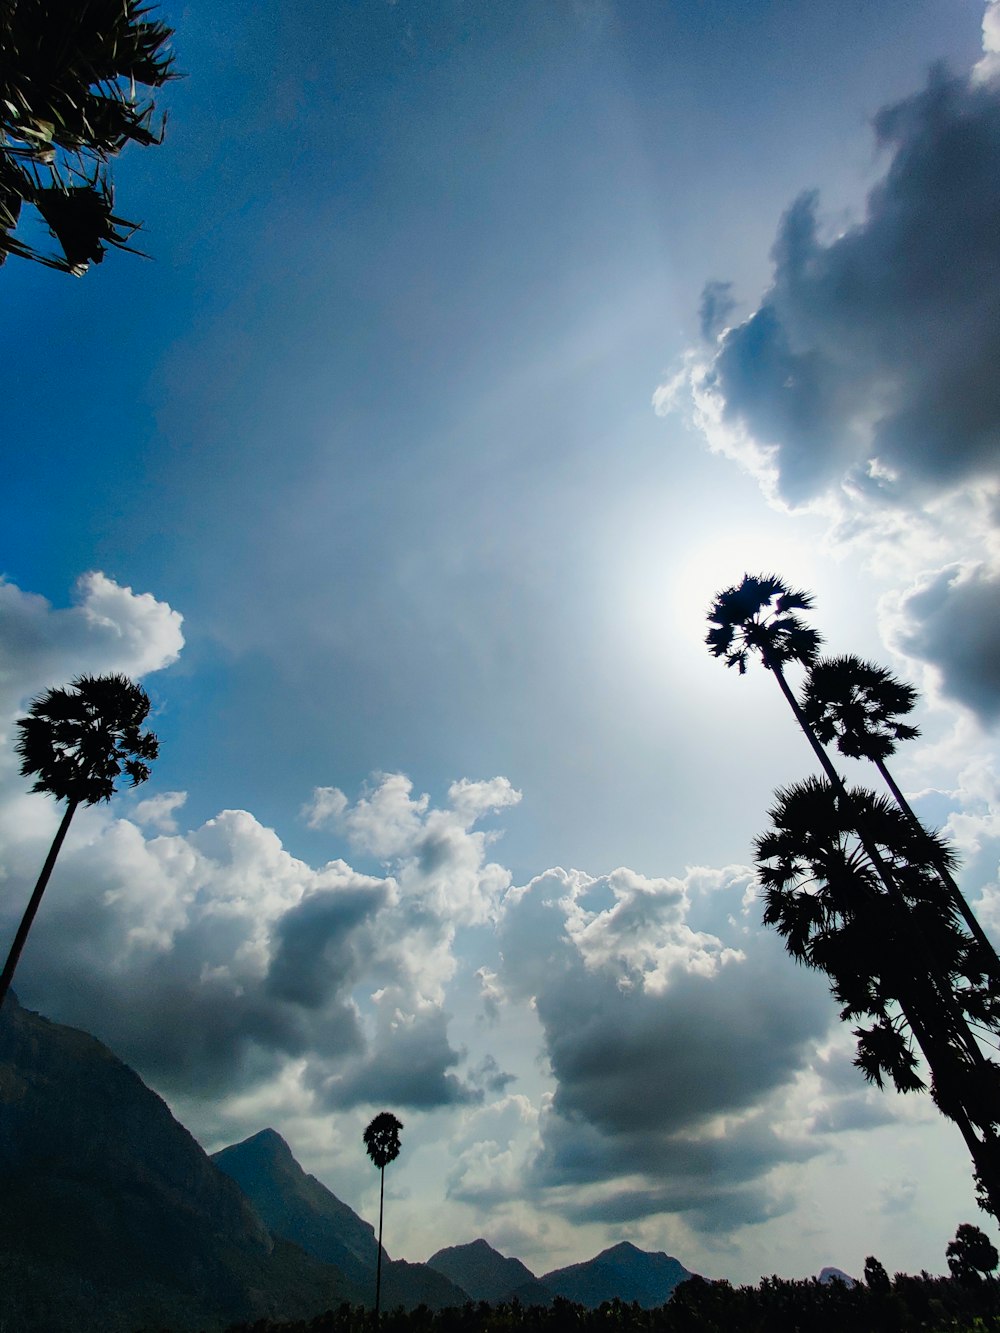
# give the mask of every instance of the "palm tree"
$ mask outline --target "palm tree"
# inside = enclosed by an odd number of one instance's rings
[[[954,1098],[952,1090],[961,1085],[964,1070],[956,1061],[952,1045],[940,1035],[946,1030],[961,1044],[964,1061],[970,1061],[992,1106],[997,1089],[987,1061],[951,988],[944,944],[924,915],[909,911],[901,885],[904,867],[891,865],[878,841],[877,830],[867,824],[872,815],[865,801],[857,806],[787,682],[784,669],[790,662],[812,667],[817,659],[821,636],[797,614],[811,609],[814,601],[809,593],[791,589],[776,575],[745,575],[741,583],[720,592],[709,611],[710,630],[705,639],[711,652],[744,673],[751,653],[759,655],[765,668],[771,671],[830,783],[845,822],[854,833],[892,908],[893,936],[912,970],[925,976],[935,1000],[925,1011],[906,1014],[934,1076],[939,1107]],[[978,1144],[977,1175],[991,1208],[1000,1217],[1000,1144],[980,1145],[969,1125],[962,1129],[968,1145]],[[921,865],[927,852],[915,859]]]
[[[102,261],[105,243],[124,248],[138,226],[115,215],[106,164],[130,142],[148,146],[159,143],[163,134],[152,129],[153,102],[136,97],[137,86],[156,90],[173,77],[172,57],[166,49],[173,32],[165,24],[149,19],[150,10],[136,0],[9,0],[0,7],[0,242],[0,265],[10,253],[76,274],[84,273],[90,261]],[[44,255],[12,236],[25,202],[38,209],[64,251],[62,257]]]
[[[874,764],[900,808],[919,832],[928,833],[886,767],[885,760],[894,753],[898,742],[916,738],[920,730],[899,720],[912,711],[918,697],[915,689],[880,666],[849,655],[816,661],[811,670],[801,698],[802,712],[822,744],[836,740],[838,750],[847,757],[867,759]],[[1000,980],[1000,959],[944,862],[935,862],[936,868],[983,953],[985,969],[997,984]],[[928,852],[938,846],[937,840],[928,837]]]
[[[65,811],[20,924],[0,979],[0,1008],[7,993],[22,950],[70,824],[78,807],[110,800],[123,773],[133,787],[148,779],[150,762],[158,756],[158,741],[153,733],[139,730],[150,709],[150,700],[143,689],[122,675],[81,676],[73,680],[68,688],[51,689],[31,702],[28,716],[16,722],[21,734],[15,748],[21,759],[21,775],[37,775],[31,791],[45,793],[66,802]]]
[[[384,1171],[386,1166],[398,1157],[400,1150],[399,1133],[404,1126],[391,1112],[381,1112],[373,1118],[364,1131],[363,1138],[369,1156],[380,1172],[380,1201],[375,1313],[375,1320],[377,1325],[380,1312],[380,1299],[384,1194]]]
[[[803,622],[796,613],[813,607],[813,595],[801,590],[791,590],[778,576],[770,575],[744,575],[742,582],[719,593],[707,616],[712,627],[705,639],[713,656],[725,656],[726,666],[735,666],[744,675],[751,652],[758,654],[765,668],[771,671],[829,781],[849,809],[851,797],[787,681],[783,668],[790,663],[811,667],[817,659],[821,638],[817,631]],[[867,854],[891,895],[894,887],[877,849],[866,835],[862,822],[858,829]]]
[[[976,1174],[993,1207],[999,1202],[1000,1065],[984,1057],[969,1030],[969,1022],[995,1025],[1000,1014],[1000,1000],[983,977],[975,941],[964,931],[951,895],[936,871],[952,855],[944,843],[913,823],[886,799],[864,789],[851,789],[848,803],[830,783],[814,778],[781,791],[771,812],[772,828],[756,840],[758,879],[764,890],[764,923],[775,926],[794,959],[827,974],[843,1020],[867,1019],[870,1025],[853,1029],[858,1044],[855,1064],[881,1089],[887,1076],[901,1093],[924,1088],[912,1043],[915,1038],[932,1072],[932,1095],[940,1110],[959,1126],[973,1159]],[[892,876],[896,892],[889,895],[857,832],[858,814]],[[913,965],[913,935],[935,939],[935,970]]]

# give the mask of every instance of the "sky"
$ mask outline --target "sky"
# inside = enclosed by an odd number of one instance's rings
[[[733,0],[296,0],[296,4],[164,3],[182,75],[157,97],[168,116],[162,147],[126,151],[115,167],[117,211],[142,223],[145,259],[114,253],[80,280],[11,259],[0,273],[10,350],[0,365],[5,440],[0,533],[0,931],[12,934],[60,814],[17,773],[13,724],[33,695],[83,672],[125,671],[149,690],[161,752],[149,784],[77,815],[16,976],[22,1003],[94,1033],[137,1069],[209,1151],[273,1125],[304,1166],[370,1220],[378,1189],[360,1134],[376,1110],[403,1120],[402,1154],[387,1173],[386,1250],[411,1261],[480,1236],[541,1274],[626,1239],[712,1277],[807,1276],[829,1263],[856,1274],[873,1253],[891,1270],[940,1272],[955,1226],[979,1214],[960,1137],[927,1100],[868,1090],[821,977],[796,967],[762,924],[751,861],[775,788],[811,774],[813,758],[766,672],[730,673],[703,645],[712,595],[750,571],[775,571],[817,597],[813,620],[831,652],[872,656],[918,686],[920,738],[898,753],[894,776],[962,854],[961,885],[989,931],[1000,933],[1000,617],[1000,170],[1000,1]]]

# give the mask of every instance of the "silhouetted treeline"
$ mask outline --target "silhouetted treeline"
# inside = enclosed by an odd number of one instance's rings
[[[990,1278],[961,1281],[923,1273],[918,1276],[901,1274],[871,1286],[861,1282],[852,1287],[838,1281],[764,1279],[756,1286],[738,1286],[694,1277],[677,1288],[668,1304],[651,1310],[616,1300],[591,1310],[558,1297],[549,1307],[478,1303],[434,1313],[425,1307],[382,1313],[380,1333],[572,1333],[734,1333],[917,1333],[1000,1333],[1000,1283]],[[233,1326],[226,1333],[376,1333],[372,1311],[346,1305],[307,1321],[275,1322],[266,1320]]]

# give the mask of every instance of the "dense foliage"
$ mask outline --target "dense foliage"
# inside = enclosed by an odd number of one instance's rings
[[[592,1333],[803,1333],[916,1333],[1000,1333],[1000,1284],[986,1277],[969,1283],[922,1273],[918,1277],[898,1273],[895,1278],[849,1286],[839,1281],[764,1279],[756,1286],[740,1286],[693,1277],[680,1286],[666,1305],[650,1310],[615,1300],[592,1311],[558,1298],[549,1307],[480,1303],[434,1313],[423,1307],[408,1313],[399,1310],[382,1316],[380,1333]],[[344,1306],[307,1321],[280,1323],[265,1321],[231,1327],[228,1333],[375,1333],[373,1315],[357,1307]],[[885,1274],[876,1260],[872,1272]]]

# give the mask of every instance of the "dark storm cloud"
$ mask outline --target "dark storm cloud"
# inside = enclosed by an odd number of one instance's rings
[[[542,1148],[537,1166],[539,1182],[548,1185],[609,1181],[638,1172],[656,1182],[655,1193],[672,1192],[678,1200],[698,1196],[708,1189],[728,1188],[753,1181],[781,1162],[806,1160],[819,1152],[821,1147],[802,1138],[793,1141],[778,1135],[770,1121],[770,1108],[748,1112],[742,1119],[733,1121],[724,1134],[698,1135],[698,1121],[691,1122],[685,1131],[675,1133],[631,1131],[610,1135],[577,1115],[570,1117],[555,1112],[542,1121]]]
[[[823,986],[791,966],[777,945],[765,940],[758,947],[759,957],[725,965],[714,976],[679,975],[664,994],[621,990],[614,975],[575,974],[537,996],[537,1008],[547,1036],[547,1052],[559,1084],[554,1107],[563,1114],[578,1115],[612,1135],[636,1132],[672,1132],[712,1115],[744,1109],[793,1075],[802,1063],[804,1049],[829,1025],[830,1011]]]
[[[271,994],[309,1008],[321,1007],[338,989],[357,981],[374,954],[374,941],[357,928],[368,922],[387,901],[387,886],[383,883],[323,891],[310,895],[283,916],[276,925],[273,938],[273,952],[266,987]]]
[[[599,1201],[573,1204],[566,1209],[566,1217],[575,1224],[594,1222],[617,1224],[636,1221],[663,1213],[682,1213],[692,1229],[705,1233],[729,1232],[740,1226],[761,1223],[782,1215],[796,1206],[794,1197],[786,1194],[776,1195],[766,1188],[753,1186],[738,1188],[723,1184],[713,1189],[700,1180],[691,1189],[665,1188],[650,1190],[623,1190]]]
[[[774,280],[758,311],[726,335],[708,379],[723,401],[725,418],[743,424],[760,444],[774,447],[780,493],[792,503],[803,502],[846,479],[895,501],[915,500],[925,492],[1000,473],[1000,207],[1000,94],[995,86],[948,78],[938,70],[923,93],[881,111],[874,122],[879,142],[891,154],[886,174],[870,194],[865,221],[828,243],[820,237],[814,194],[805,194],[786,212],[773,250]],[[898,479],[872,474],[872,457]]]
[[[342,1109],[362,1104],[389,1103],[402,1107],[425,1109],[450,1105],[476,1104],[483,1100],[483,1091],[468,1086],[449,1070],[461,1063],[462,1055],[451,1047],[447,1035],[447,1017],[439,1008],[405,1019],[400,1015],[380,1021],[375,1039],[362,1059],[343,1062],[336,1074],[321,1081],[319,1085],[322,1098],[331,1108]]]
[[[339,924],[340,934],[328,977],[318,980],[331,936],[318,935],[313,948],[289,949],[288,940],[297,941],[303,923],[313,916],[309,898],[276,920],[280,980],[286,981],[295,956],[302,966],[302,986],[273,985],[274,968],[270,974],[234,976],[228,968],[213,972],[209,962],[218,952],[217,921],[193,922],[175,933],[169,950],[129,955],[123,940],[126,923],[112,911],[95,909],[102,887],[81,875],[68,895],[65,882],[34,931],[32,956],[23,969],[26,1001],[35,993],[46,995],[45,1011],[92,1031],[160,1087],[188,1092],[230,1092],[276,1073],[286,1059],[321,1049],[326,1056],[354,1054],[364,1047],[362,1032],[349,995],[352,970],[334,965],[359,946],[351,943],[363,918],[349,908]],[[317,915],[329,929],[337,913],[324,901],[333,895],[320,893]],[[247,923],[230,921],[225,928],[239,938]],[[344,891],[347,898],[372,892],[366,888]]]
[[[933,664],[941,673],[944,692],[969,708],[986,722],[995,722],[1000,715],[1000,575],[982,566],[963,566],[955,564],[926,577],[902,600],[900,623],[895,633],[896,644],[903,652]]]
[[[816,1043],[827,1031],[835,1012],[820,978],[792,966],[775,937],[757,932],[740,937],[741,958],[687,927],[688,904],[678,881],[644,882],[641,897],[663,898],[664,911],[643,913],[659,925],[642,933],[651,949],[643,969],[628,961],[635,904],[628,897],[629,872],[617,872],[618,904],[579,917],[579,903],[600,901],[590,885],[582,890],[571,875],[553,870],[509,897],[500,925],[503,982],[513,994],[531,997],[543,1028],[545,1051],[557,1083],[551,1113],[542,1116],[533,1188],[605,1186],[640,1173],[646,1183],[578,1197],[571,1207],[590,1219],[621,1220],[666,1210],[692,1213],[693,1224],[711,1226],[710,1218],[761,1220],[784,1206],[759,1182],[776,1164],[807,1159],[824,1148],[803,1122],[790,1137],[776,1132],[769,1119],[768,1104],[809,1065]],[[737,914],[746,880],[733,877],[729,909]]]

